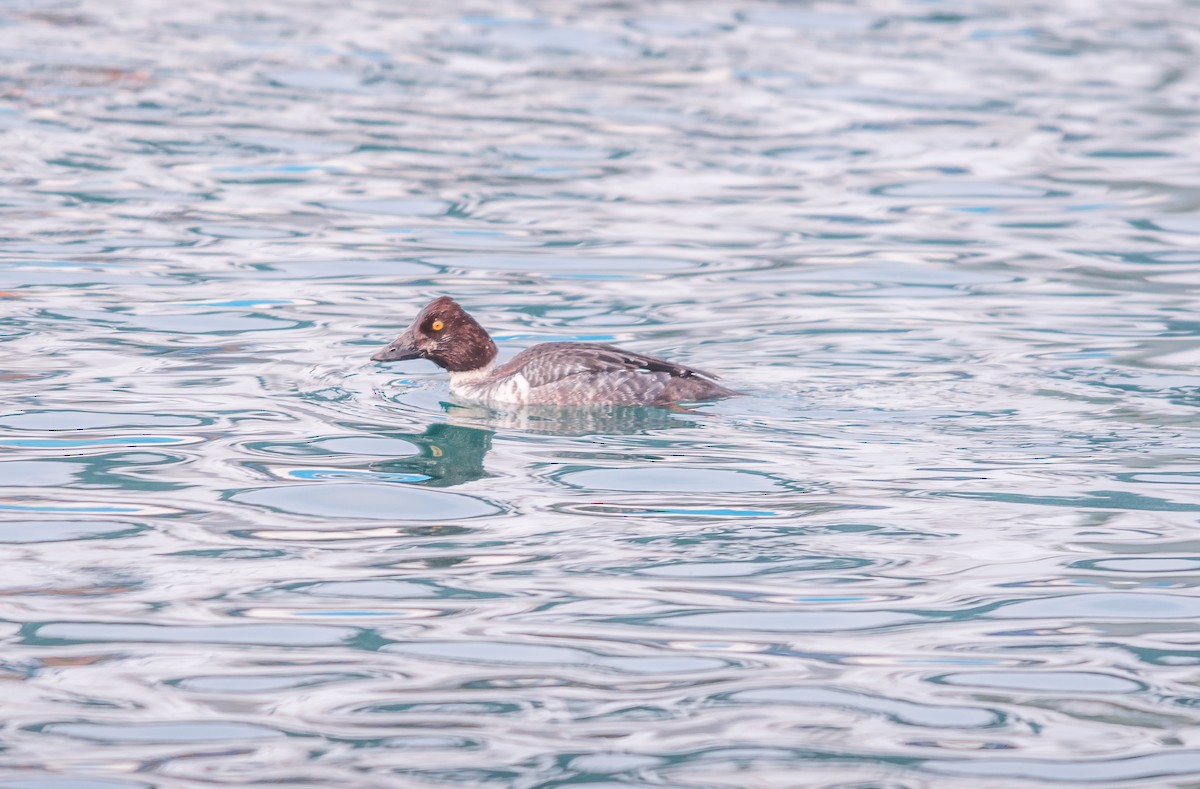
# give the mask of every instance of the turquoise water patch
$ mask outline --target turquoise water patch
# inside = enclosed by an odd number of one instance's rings
[[[32,514],[123,515],[136,516],[175,515],[184,511],[179,509],[152,504],[144,505],[122,502],[50,500],[24,497],[0,498],[0,513]]]
[[[81,777],[69,777],[58,774],[52,777],[45,777],[41,778],[33,776],[9,781],[0,779],[0,789],[152,789],[152,784],[138,782],[118,780],[92,779]]]
[[[285,733],[262,726],[233,722],[198,721],[194,722],[161,722],[142,724],[84,723],[54,723],[43,726],[40,730],[46,733],[73,739],[109,743],[144,743],[148,744],[201,743],[250,740],[283,737]]]
[[[332,468],[308,468],[306,469],[291,469],[282,472],[284,476],[295,479],[314,480],[363,479],[384,482],[392,482],[411,483],[422,482],[430,479],[428,475],[408,473],[393,473],[362,471]]]
[[[718,659],[681,656],[673,657],[603,655],[579,649],[535,645],[486,642],[396,643],[385,647],[385,651],[429,659],[455,662],[539,666],[577,666],[637,674],[670,674],[714,670],[727,667],[730,662]]]
[[[242,694],[267,693],[291,689],[317,687],[334,683],[368,679],[369,675],[346,673],[281,674],[275,672],[265,674],[255,675],[198,676],[181,679],[170,683],[185,690],[201,693]]]
[[[353,436],[351,437],[335,437],[313,442],[314,445],[327,452],[338,454],[363,455],[394,457],[401,457],[413,455],[418,453],[418,448],[411,442],[396,438],[373,436]]]
[[[1018,692],[1057,694],[1092,693],[1104,694],[1137,692],[1144,687],[1139,683],[1125,678],[1101,673],[1062,671],[1022,671],[1018,672],[964,672],[942,676],[937,679],[939,683]]]
[[[1153,620],[1158,619],[1190,619],[1200,616],[1200,598],[1188,596],[1137,592],[1054,596],[1009,603],[988,614],[990,618],[1016,619],[1033,618],[1067,619],[1074,621],[1117,619]]]
[[[401,599],[433,597],[438,595],[436,589],[425,585],[399,580],[380,579],[369,581],[325,582],[317,583],[303,588],[304,593],[320,597],[339,597],[385,599]]]
[[[240,491],[228,495],[231,501],[285,513],[320,518],[405,520],[450,520],[498,514],[501,510],[494,505],[472,497],[402,485],[343,482],[324,482],[308,485],[289,485]]]
[[[84,539],[108,539],[129,537],[141,533],[147,527],[131,522],[109,521],[94,521],[24,520],[12,521],[0,520],[0,544],[13,544],[70,541]]]
[[[321,208],[352,213],[376,214],[392,216],[422,216],[437,215],[445,212],[447,208],[446,204],[431,200],[416,198],[395,198],[391,199],[383,199],[348,201],[330,201],[320,204]]]
[[[928,768],[937,773],[986,779],[993,778],[1027,780],[1086,785],[1101,782],[1131,781],[1158,778],[1173,778],[1196,775],[1200,751],[1189,750],[1170,753],[1147,753],[1113,759],[1064,760],[1004,759],[982,759],[970,761],[951,761],[929,764]]]
[[[98,447],[123,447],[180,445],[194,443],[203,439],[190,436],[141,436],[131,435],[93,438],[52,438],[22,439],[0,438],[0,446],[15,448],[48,449],[68,449]]]
[[[315,647],[341,644],[358,635],[356,629],[321,625],[270,624],[201,626],[197,625],[148,625],[128,623],[59,622],[36,626],[27,637],[27,643],[173,643],[197,644],[263,645],[297,647]]]
[[[209,424],[211,420],[192,414],[185,415],[130,413],[115,413],[92,411],[51,410],[33,410],[22,412],[0,415],[0,427],[19,430],[43,431],[96,430],[128,428],[196,427]]]
[[[664,272],[677,271],[697,267],[694,263],[685,260],[599,256],[591,258],[561,253],[538,256],[518,256],[493,254],[473,256],[444,256],[430,257],[431,261],[443,266],[467,269],[486,269],[516,271],[530,271],[556,275],[593,275],[605,278],[622,275],[635,276],[649,272]]]
[[[646,625],[704,630],[730,630],[776,634],[849,631],[882,628],[921,623],[924,619],[913,615],[893,612],[867,611],[731,611],[675,615],[649,620]]]
[[[798,706],[848,708],[886,716],[907,725],[941,728],[974,728],[994,726],[1001,722],[1001,716],[995,712],[977,707],[940,705],[905,701],[879,696],[813,687],[777,687],[743,691],[731,695],[727,700],[742,704],[793,704]]]
[[[1025,184],[976,181],[926,181],[890,185],[878,188],[880,194],[896,197],[941,198],[957,199],[966,198],[1015,199],[1041,197],[1046,197],[1056,194],[1054,190]]]
[[[758,474],[728,470],[693,468],[657,467],[605,469],[588,469],[563,473],[558,478],[574,487],[590,490],[661,492],[761,493],[779,491],[784,487],[775,480]]]
[[[76,464],[48,461],[2,461],[0,465],[0,487],[9,486],[45,486],[50,487],[68,485],[76,481],[79,468]]]

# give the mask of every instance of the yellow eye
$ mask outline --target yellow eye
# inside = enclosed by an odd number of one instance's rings
[[[440,320],[435,320],[430,327],[434,331],[439,331],[443,329],[444,323]]]

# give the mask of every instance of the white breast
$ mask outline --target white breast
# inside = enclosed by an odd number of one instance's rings
[[[450,373],[450,389],[453,394],[464,399],[479,401],[518,404],[528,404],[530,387],[528,380],[519,372],[497,380],[490,377],[492,370],[488,368],[483,370]]]

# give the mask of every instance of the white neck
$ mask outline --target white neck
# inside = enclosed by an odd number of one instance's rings
[[[451,390],[456,391],[478,384],[489,376],[492,372],[494,368],[494,362],[488,364],[483,367],[472,370],[464,371],[452,371],[449,373]]]

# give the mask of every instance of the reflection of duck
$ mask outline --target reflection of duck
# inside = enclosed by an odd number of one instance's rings
[[[485,329],[451,299],[443,296],[428,304],[400,337],[371,358],[376,361],[396,361],[426,357],[450,372],[451,392],[467,400],[524,405],[594,405],[645,406],[722,398],[740,394],[715,382],[716,375],[665,360],[601,344],[572,342],[544,343],[525,349],[504,365],[495,366],[496,347]]]
[[[694,426],[694,422],[686,417],[692,413],[683,409],[670,410],[650,407],[528,407],[509,414],[479,407],[450,406],[451,422],[432,423],[420,434],[388,432],[384,435],[415,444],[419,449],[419,455],[372,463],[370,471],[379,473],[417,475],[427,478],[410,484],[437,487],[450,487],[487,477],[484,460],[492,445],[493,427],[537,434],[571,436],[604,435],[635,435]]]
[[[596,435],[637,435],[651,432],[696,426],[694,421],[688,418],[693,412],[680,408],[668,409],[653,407],[611,406],[570,407],[558,406],[526,406],[510,412],[497,411],[477,406],[452,406],[451,416],[459,422],[547,435],[575,436]]]
[[[421,434],[393,433],[387,434],[416,444],[420,451],[419,456],[372,463],[372,471],[391,473],[417,473],[429,478],[416,484],[434,487],[450,487],[486,477],[484,459],[491,446],[493,431],[447,423],[433,423]]]

